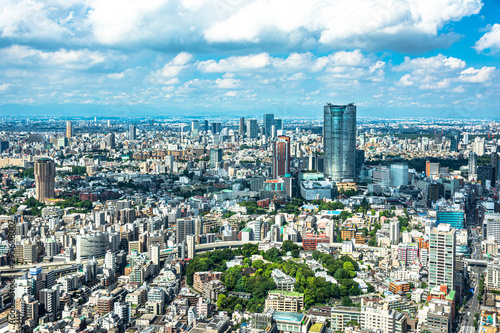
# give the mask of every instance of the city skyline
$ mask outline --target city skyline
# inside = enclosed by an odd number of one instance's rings
[[[278,1],[265,2],[257,0],[252,2],[224,1],[211,2],[159,1],[147,5],[131,3],[74,1],[65,3],[35,1],[29,2],[8,1],[1,12],[7,17],[0,27],[0,115],[105,115],[116,116],[202,114],[247,115],[273,113],[279,118],[304,114],[320,116],[325,101],[345,104],[356,101],[360,117],[381,116],[430,116],[465,118],[475,116],[495,117],[500,104],[497,66],[500,46],[499,3],[492,1],[444,1],[434,4],[359,0],[354,6],[363,10],[351,11],[353,5],[343,0],[327,3],[318,2],[283,4]],[[35,13],[39,13],[36,20],[29,20]]]

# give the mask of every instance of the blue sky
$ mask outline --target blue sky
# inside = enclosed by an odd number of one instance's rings
[[[325,102],[357,104],[359,116],[500,117],[500,74],[498,69],[500,56],[500,1],[470,0],[142,0],[0,0],[0,115],[105,115],[138,116],[145,114],[183,114],[196,115],[219,114],[256,116],[270,111],[279,116],[320,116]]]

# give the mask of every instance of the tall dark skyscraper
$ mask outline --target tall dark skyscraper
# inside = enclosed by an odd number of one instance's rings
[[[212,123],[211,124],[211,128],[212,134],[219,134],[221,132],[222,128],[222,123],[218,122],[214,122]]]
[[[275,119],[274,122],[277,130],[283,130],[283,120],[281,119]]]
[[[290,173],[290,137],[284,136],[279,136],[274,143],[273,148],[273,170],[272,168],[273,175],[273,179],[277,179],[278,177],[283,176]]]
[[[356,106],[352,104],[344,105],[333,105],[329,103],[324,106],[324,152],[325,174],[329,176],[335,181],[340,181],[343,179],[352,179],[356,177],[355,171],[356,167]]]
[[[9,141],[0,141],[0,153],[2,153],[7,150],[9,149]]]
[[[266,136],[270,136],[271,134],[271,126],[273,126],[275,124],[274,119],[274,114],[264,114],[263,117],[263,125],[264,133]]]
[[[460,135],[456,133],[452,133],[450,140],[450,151],[457,152],[458,152],[458,145],[460,141]]]
[[[258,123],[256,119],[249,119],[248,121],[247,119],[246,132],[246,136],[249,138],[257,138],[259,129],[258,128]]]
[[[245,134],[245,118],[243,117],[242,116],[239,120],[239,136],[243,137]]]
[[[55,173],[55,166],[54,162],[50,159],[45,158],[39,160],[35,162],[34,167],[34,172],[36,184],[36,198],[40,203],[45,203],[45,199],[54,198],[55,192],[54,194]]]
[[[136,140],[136,129],[135,125],[130,125],[129,128],[129,140]]]
[[[209,124],[208,120],[204,120],[203,123],[203,128],[205,133],[208,132],[209,128]]]

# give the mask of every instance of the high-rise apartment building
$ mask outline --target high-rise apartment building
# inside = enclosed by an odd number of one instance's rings
[[[473,147],[473,151],[479,156],[483,156],[485,153],[485,139],[480,137],[476,137],[474,143]]]
[[[273,166],[272,173],[273,179],[277,179],[278,177],[283,176],[290,173],[290,137],[284,136],[279,136],[277,140],[274,142],[273,149]]]
[[[400,228],[399,230],[400,224],[398,220],[392,220],[394,221],[390,221],[390,233],[389,231],[390,240],[391,244],[395,245],[399,244],[400,234]]]
[[[264,114],[263,117],[263,124],[264,134],[267,136],[271,136],[271,128],[274,124],[274,114]]]
[[[66,121],[66,136],[67,138],[71,138],[73,135],[73,126],[72,121]]]
[[[161,247],[159,243],[154,243],[150,245],[148,250],[150,259],[153,263],[154,264],[158,266],[160,265],[160,253]]]
[[[186,236],[189,235],[194,235],[195,223],[194,219],[188,218],[184,218],[186,219],[177,219],[176,240],[177,244],[179,244],[185,241],[186,241]]]
[[[437,286],[446,285],[450,290],[454,290],[455,255],[456,251],[456,238],[455,229],[451,228],[449,224],[441,224],[431,230],[429,241],[429,274],[428,279],[430,288]]]
[[[356,157],[356,108],[353,104],[343,105],[336,105],[328,104],[324,106],[324,164],[325,174],[329,176],[335,181],[339,181],[343,179],[351,179],[356,177],[355,173],[356,165],[355,161]]]
[[[55,169],[55,163],[50,159],[44,159],[39,160],[35,162],[34,167],[34,172],[36,184],[36,199],[42,203],[44,203],[46,199],[54,198]]]
[[[186,237],[187,251],[187,255],[189,259],[194,259],[195,255],[195,251],[196,237],[195,235],[187,235]]]

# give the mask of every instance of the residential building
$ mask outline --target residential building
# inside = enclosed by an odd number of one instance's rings
[[[294,312],[298,312],[304,308],[304,294],[296,292],[291,292],[285,291],[275,290],[269,292],[267,296],[265,302],[265,309],[272,308],[276,309],[277,311]]]
[[[449,224],[440,224],[439,226],[431,230],[429,241],[429,274],[428,279],[430,287],[445,285],[451,290],[454,290],[455,257],[456,249],[456,244],[455,229],[452,229]]]

